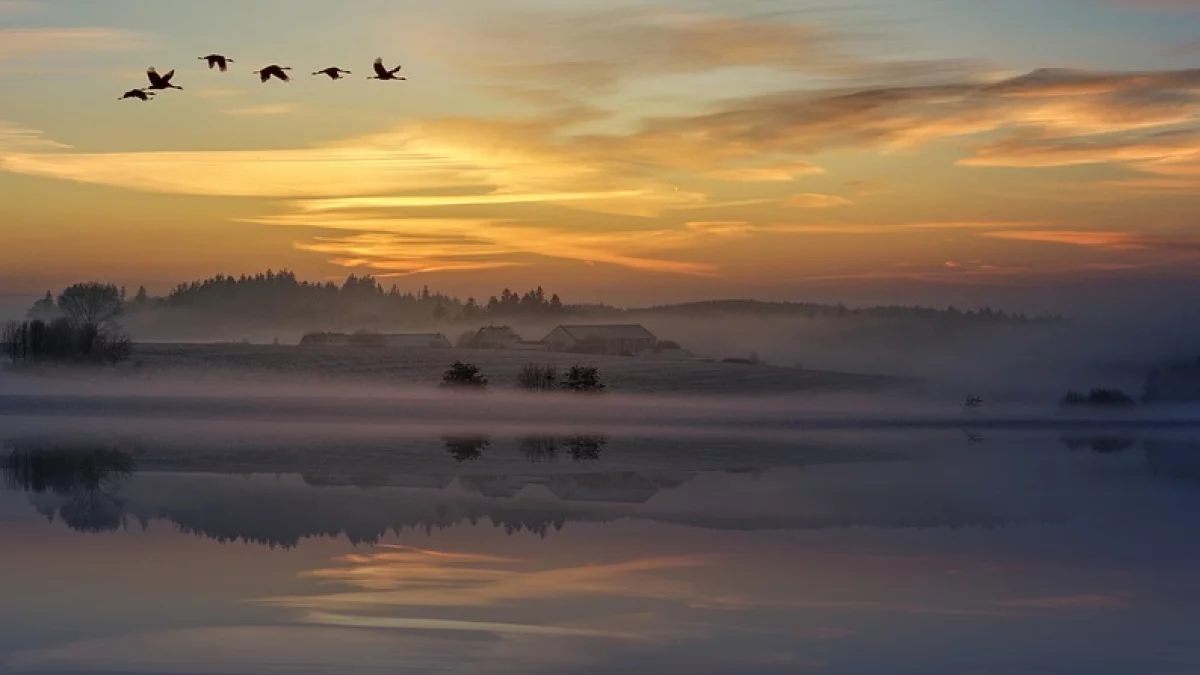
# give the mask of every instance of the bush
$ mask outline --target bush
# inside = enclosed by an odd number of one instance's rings
[[[548,391],[556,389],[558,385],[558,376],[557,369],[551,365],[541,365],[533,363],[528,363],[518,372],[517,379],[518,388],[530,391]]]
[[[92,324],[78,324],[64,317],[47,323],[39,320],[7,324],[0,336],[4,355],[14,364],[69,363],[115,365],[130,358],[133,350],[133,342],[127,335],[112,327],[103,327]]]
[[[566,391],[582,393],[601,393],[607,388],[601,381],[597,368],[575,365],[569,371],[561,386]]]
[[[444,372],[440,386],[444,388],[467,389],[482,389],[487,387],[489,381],[486,377],[482,376],[480,368],[472,364],[456,361],[451,367]]]
[[[1071,391],[1064,395],[1060,401],[1060,405],[1067,406],[1094,405],[1103,406],[1127,406],[1135,404],[1135,400],[1127,394],[1120,390],[1114,389],[1097,388],[1091,390],[1087,396],[1077,391]]]

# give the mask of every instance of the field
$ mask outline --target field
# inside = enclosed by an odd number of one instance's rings
[[[148,376],[159,374],[190,374],[233,379],[259,378],[265,375],[288,377],[316,377],[337,381],[436,385],[445,369],[457,359],[478,365],[496,388],[514,389],[518,370],[529,362],[553,364],[562,372],[577,363],[598,367],[604,381],[613,392],[650,394],[778,394],[815,390],[856,390],[900,383],[897,378],[770,366],[718,362],[661,360],[644,358],[459,349],[447,350],[239,345],[231,344],[140,344],[133,357],[136,370]]]

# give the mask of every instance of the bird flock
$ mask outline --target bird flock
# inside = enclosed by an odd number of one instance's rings
[[[150,85],[127,91],[119,100],[136,99],[149,102],[158,91],[183,88],[172,83],[175,70],[160,74],[154,67],[150,67],[146,73]],[[254,72],[264,84],[273,79],[289,83],[292,79],[288,73],[293,68],[272,64]],[[375,74],[367,78],[384,81],[406,80],[406,77],[398,76],[402,66],[389,69],[385,66],[382,58],[376,58],[373,68]],[[216,69],[226,73],[234,60],[219,54],[212,54],[197,58],[206,62],[210,70]],[[336,67],[330,67],[313,72],[312,76],[324,76],[334,81],[343,79],[347,75],[352,75],[351,71]]]

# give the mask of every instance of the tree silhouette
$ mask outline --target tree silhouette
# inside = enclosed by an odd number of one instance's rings
[[[96,330],[114,319],[121,313],[122,305],[119,289],[114,285],[95,282],[87,282],[69,286],[57,298],[57,307],[77,326]]]
[[[568,372],[561,385],[563,390],[580,393],[602,393],[607,387],[601,382],[597,367],[575,365]]]

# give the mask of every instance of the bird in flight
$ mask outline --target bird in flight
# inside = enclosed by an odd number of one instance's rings
[[[320,75],[328,76],[332,80],[337,80],[342,79],[342,76],[352,74],[351,71],[341,69],[337,67],[332,67],[311,73],[315,76]]]
[[[221,55],[215,54],[211,54],[207,56],[197,57],[201,60],[207,61],[209,69],[219,68],[220,72],[227,72],[229,63],[234,63],[233,60]]]
[[[133,89],[124,93],[124,94],[119,100],[123,100],[136,98],[142,101],[150,101],[155,94],[154,92],[148,92],[142,89]]]
[[[406,77],[397,77],[397,73],[402,69],[402,65],[390,70],[385,67],[382,58],[377,58],[374,63],[375,76],[368,77],[368,79],[389,80],[406,80]]]
[[[161,76],[153,66],[147,70],[147,76],[150,82],[149,89],[154,90],[177,89],[183,90],[183,88],[170,83],[176,71],[172,70]]]
[[[259,75],[262,82],[266,83],[273,77],[285,82],[290,82],[290,77],[285,71],[293,69],[289,67],[283,67],[276,65],[271,65],[259,71],[255,71],[255,74]]]

